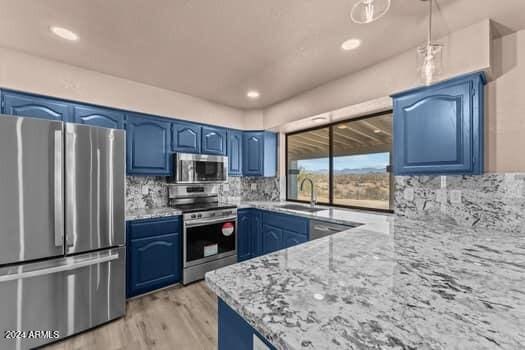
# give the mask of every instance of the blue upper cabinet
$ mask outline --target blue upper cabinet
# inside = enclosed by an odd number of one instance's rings
[[[230,176],[242,176],[242,153],[243,135],[241,131],[228,130],[228,139],[227,154],[229,158],[229,167],[228,171]]]
[[[172,122],[172,150],[175,152],[196,153],[200,153],[201,145],[201,131],[202,127],[196,124],[183,122]]]
[[[277,134],[270,132],[244,132],[243,139],[243,146],[242,150],[243,154],[243,159],[242,163],[243,171],[243,175],[248,176],[266,176],[264,177],[276,176],[277,172]]]
[[[62,121],[69,121],[71,114],[71,106],[66,102],[50,98],[37,96],[29,94],[25,94],[7,91],[2,91],[2,114],[21,116]]]
[[[124,112],[119,111],[110,109],[91,106],[83,105],[75,105],[73,108],[73,122],[83,124],[107,128],[118,129],[124,129]]]
[[[172,175],[171,162],[170,144],[171,134],[171,122],[162,119],[144,116],[137,114],[129,114],[126,125],[127,137],[127,171],[128,175],[145,175],[168,176]]]
[[[205,154],[226,155],[227,139],[227,133],[225,129],[210,127],[202,127],[202,147],[201,152]]]
[[[483,170],[483,142],[484,138],[483,125],[484,91],[485,79],[482,73],[460,77],[430,86],[394,95],[394,115],[393,119],[394,129],[394,149],[393,156],[394,173],[398,175],[433,174],[481,174]]]

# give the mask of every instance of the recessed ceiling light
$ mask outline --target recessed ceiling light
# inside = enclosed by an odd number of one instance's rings
[[[372,131],[375,133],[378,134],[382,132],[380,129],[376,129]]]
[[[254,90],[251,90],[246,93],[246,96],[251,99],[256,99],[260,97],[260,93],[258,91]]]
[[[338,129],[348,129],[348,126],[344,124],[337,126]]]
[[[317,123],[326,121],[328,119],[325,117],[315,117],[311,119],[312,122],[316,122]]]
[[[356,38],[351,38],[353,39],[349,39],[342,43],[341,48],[346,51],[357,49],[361,44],[361,40]]]
[[[50,31],[57,36],[63,39],[70,41],[76,41],[80,38],[77,34],[70,30],[62,27],[56,26],[50,26]]]

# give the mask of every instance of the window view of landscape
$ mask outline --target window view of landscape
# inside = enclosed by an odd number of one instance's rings
[[[300,189],[300,185],[305,178],[309,178],[314,182],[317,195],[317,201],[321,203],[329,203],[329,158],[329,127],[288,136],[288,198],[297,200],[310,201],[310,184],[306,182],[302,192]]]
[[[300,190],[300,185],[304,178],[310,178],[314,183],[319,202],[346,206],[379,209],[391,209],[391,175],[388,171],[390,165],[392,114],[388,114],[350,121],[311,131],[293,134],[288,136],[287,150],[288,154],[288,198],[303,201],[310,201],[310,186],[306,182],[303,191]],[[332,156],[333,162],[333,184],[329,182],[330,160]],[[334,192],[330,203],[330,191]],[[332,155],[330,155],[330,142],[332,146]],[[330,128],[332,128],[332,135],[330,138]]]

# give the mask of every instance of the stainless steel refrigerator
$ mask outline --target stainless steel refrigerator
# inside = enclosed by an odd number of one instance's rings
[[[1,333],[0,349],[29,349],[88,329],[125,315],[125,131],[45,120],[0,115],[0,328]]]

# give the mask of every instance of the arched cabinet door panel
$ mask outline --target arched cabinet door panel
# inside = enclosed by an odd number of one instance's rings
[[[226,139],[226,131],[225,129],[209,127],[202,127],[202,147],[201,151],[205,154],[222,155],[226,155],[226,148],[227,144]]]
[[[18,116],[30,117],[50,120],[63,121],[70,121],[71,109],[70,105],[66,102],[50,98],[27,94],[18,93],[9,91],[3,91],[2,94],[3,105],[2,112],[4,114]]]
[[[242,132],[230,130],[228,133],[228,143],[227,152],[229,159],[229,176],[242,176],[242,161],[243,139]]]
[[[170,131],[171,123],[160,119],[148,117],[143,117],[136,114],[128,115],[126,126],[127,136],[127,171],[128,175],[146,175],[169,176],[172,174],[171,163],[170,141],[171,137]]]
[[[181,247],[180,234],[169,234],[165,235],[133,240],[130,242],[128,251],[129,257],[128,272],[128,296],[137,295],[163,287],[177,282],[181,280],[181,256],[180,251]]]
[[[394,95],[394,139],[394,150],[393,154],[395,175],[436,174],[480,174],[483,169],[483,90],[485,81],[482,75],[477,74],[457,78],[431,86]]]
[[[174,152],[195,153],[200,153],[201,145],[201,131],[202,127],[196,124],[181,122],[173,122],[172,125],[172,149]]]
[[[76,123],[107,128],[116,129],[124,129],[124,113],[120,111],[104,108],[90,106],[84,105],[77,105],[73,107],[73,121]]]

